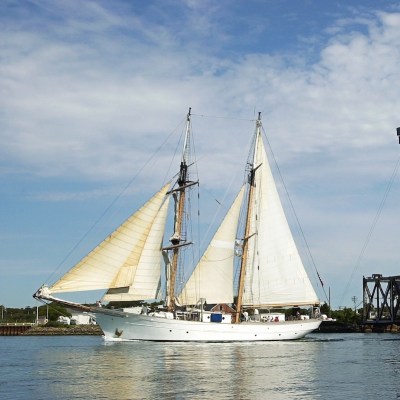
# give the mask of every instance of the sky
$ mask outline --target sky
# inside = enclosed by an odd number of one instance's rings
[[[380,273],[385,276],[400,275],[399,177],[397,170],[400,148],[395,131],[400,124],[400,5],[397,1],[351,0],[326,1],[316,0],[193,0],[105,1],[3,0],[0,4],[0,303],[7,307],[36,306],[32,294],[44,283],[51,283],[55,272],[65,272],[160,187],[169,169],[169,159],[176,149],[176,134],[191,106],[201,188],[220,203],[231,199],[240,184],[256,114],[261,111],[264,128],[306,241],[293,229],[308,272],[322,302],[330,290],[332,307],[353,306],[352,296],[362,301],[362,277]],[[213,201],[204,200],[205,216]],[[315,268],[323,281],[323,288],[316,275]],[[313,257],[307,256],[307,244]]]

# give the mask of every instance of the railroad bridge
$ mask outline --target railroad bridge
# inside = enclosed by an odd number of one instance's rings
[[[372,277],[363,277],[363,306],[362,325],[365,329],[369,329],[377,331],[384,331],[393,329],[400,325],[400,276],[394,276],[384,277],[380,274],[373,274]]]

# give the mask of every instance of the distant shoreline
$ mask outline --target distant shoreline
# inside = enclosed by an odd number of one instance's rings
[[[66,335],[71,336],[75,335],[102,336],[103,333],[99,325],[64,325],[53,327],[48,326],[34,325],[29,327],[25,326],[23,330],[15,330],[13,325],[9,325],[8,327],[2,326],[2,331],[0,332],[0,336],[64,336]],[[372,332],[384,332],[399,333],[400,329],[397,329],[397,326],[386,327],[386,330],[362,330],[359,326],[352,324],[347,324],[328,321],[330,322],[323,322],[318,330],[313,333],[343,333]],[[5,331],[9,327],[9,332]]]

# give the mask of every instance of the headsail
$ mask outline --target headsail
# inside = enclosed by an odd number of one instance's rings
[[[204,299],[209,303],[233,303],[233,273],[234,251],[236,235],[241,205],[245,188],[243,186],[220,226],[183,289],[178,297],[179,302],[182,304],[195,305],[201,298]]]
[[[287,222],[268,161],[260,130],[261,122],[257,131],[253,163],[254,173],[254,190],[251,207],[252,209],[249,233],[245,285],[243,299],[243,306],[267,306],[306,305],[318,303],[318,298],[313,288],[303,265]]]
[[[160,278],[161,263],[160,256],[169,198],[166,194],[170,185],[167,184],[136,212],[59,280],[49,288],[51,293],[70,292],[114,288],[117,292],[124,293],[124,300],[130,295],[129,299],[139,299],[154,298]],[[133,286],[138,289],[139,283],[142,288],[137,294],[131,294],[129,287]],[[114,295],[110,294],[105,298],[110,301]],[[119,293],[115,298],[122,297]]]

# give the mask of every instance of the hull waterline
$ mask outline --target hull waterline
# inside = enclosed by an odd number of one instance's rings
[[[248,322],[237,324],[188,321],[169,319],[145,315],[129,314],[124,313],[111,315],[99,311],[96,315],[96,320],[103,331],[105,340],[132,340],[155,341],[204,342],[265,341],[276,341],[301,339],[319,327],[322,321],[314,319],[278,322]]]

